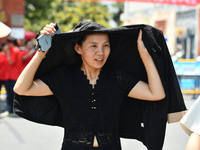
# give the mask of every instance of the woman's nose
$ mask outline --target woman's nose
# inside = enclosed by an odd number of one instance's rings
[[[99,47],[97,53],[99,54],[103,54],[104,52],[103,48],[100,47],[100,49]]]

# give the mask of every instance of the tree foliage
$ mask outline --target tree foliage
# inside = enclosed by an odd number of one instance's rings
[[[24,26],[26,30],[35,31],[33,32],[38,32],[41,28],[41,26],[43,26],[47,23],[49,23],[48,18],[51,11],[51,6],[53,2],[48,0],[43,0],[39,1],[33,0],[26,0],[25,3],[25,24]]]
[[[120,2],[122,3],[115,3],[111,6],[117,9],[116,10],[114,14],[113,12],[113,20],[115,20],[115,21],[118,27],[119,26],[123,24],[121,23],[123,23],[120,19],[121,14],[124,12],[124,3]]]
[[[52,15],[51,21],[52,20],[53,22],[57,22],[64,32],[71,30],[80,20],[90,20],[101,24],[107,27],[109,27],[108,21],[109,19],[109,14],[107,10],[107,7],[97,2],[80,2],[76,1],[74,2],[66,2],[65,1],[64,6],[62,2],[61,5],[57,5],[55,9],[52,9],[55,11],[55,15]],[[59,11],[59,9],[62,9],[62,11]]]
[[[47,0],[38,1],[32,0],[26,0],[25,15],[25,28],[26,30],[30,30],[35,32],[39,32],[43,26],[44,26],[49,23],[54,22],[58,23],[60,28],[62,32],[66,32],[74,28],[77,23],[82,20],[90,20],[101,24],[107,27],[109,27],[108,21],[111,14],[108,13],[107,6],[103,5],[102,3],[96,2],[73,1],[67,1],[53,0],[55,1]]]

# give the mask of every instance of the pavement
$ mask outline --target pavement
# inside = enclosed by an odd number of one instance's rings
[[[21,118],[17,117],[2,117],[4,118],[0,118],[0,150],[57,150],[61,149],[61,147],[63,136],[63,129],[59,127],[48,126],[31,122]],[[180,123],[174,123],[170,124],[167,124],[166,135],[163,150],[184,150],[188,139],[188,135],[183,131],[179,124]],[[140,142],[135,140],[125,139],[121,139],[122,147],[123,150],[147,150],[145,146]],[[192,104],[196,100],[191,98],[193,97],[189,95],[184,95],[185,102],[188,109]],[[4,100],[0,100],[0,105],[5,105],[5,101]]]

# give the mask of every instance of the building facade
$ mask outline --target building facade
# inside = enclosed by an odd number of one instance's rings
[[[11,35],[12,34],[18,39],[23,39],[24,35],[24,12],[25,0],[0,0],[0,21],[7,25],[7,26],[11,27],[12,31]],[[0,39],[0,44],[4,41],[5,41],[7,37]]]
[[[171,54],[176,56],[179,58],[195,58],[200,55],[200,48],[199,31],[200,27],[199,18],[199,6],[193,7],[182,6],[174,5],[143,3],[131,2],[126,2],[124,6],[124,14],[120,17],[126,25],[131,24],[148,24],[153,26],[163,31],[163,33],[166,39],[169,50]]]

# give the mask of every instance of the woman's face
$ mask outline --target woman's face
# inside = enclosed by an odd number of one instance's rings
[[[33,48],[33,44],[32,41],[28,41],[30,42],[27,42],[26,46],[28,50],[31,50]]]
[[[4,45],[2,48],[2,52],[3,52],[7,53],[9,51],[9,47],[8,44]]]
[[[109,38],[107,34],[103,33],[94,33],[96,34],[91,34],[86,36],[86,39],[80,47],[78,44],[76,44],[75,49],[77,53],[81,55],[83,64],[84,65],[91,68],[95,69],[99,69],[103,67],[107,60],[110,53],[110,47]]]

